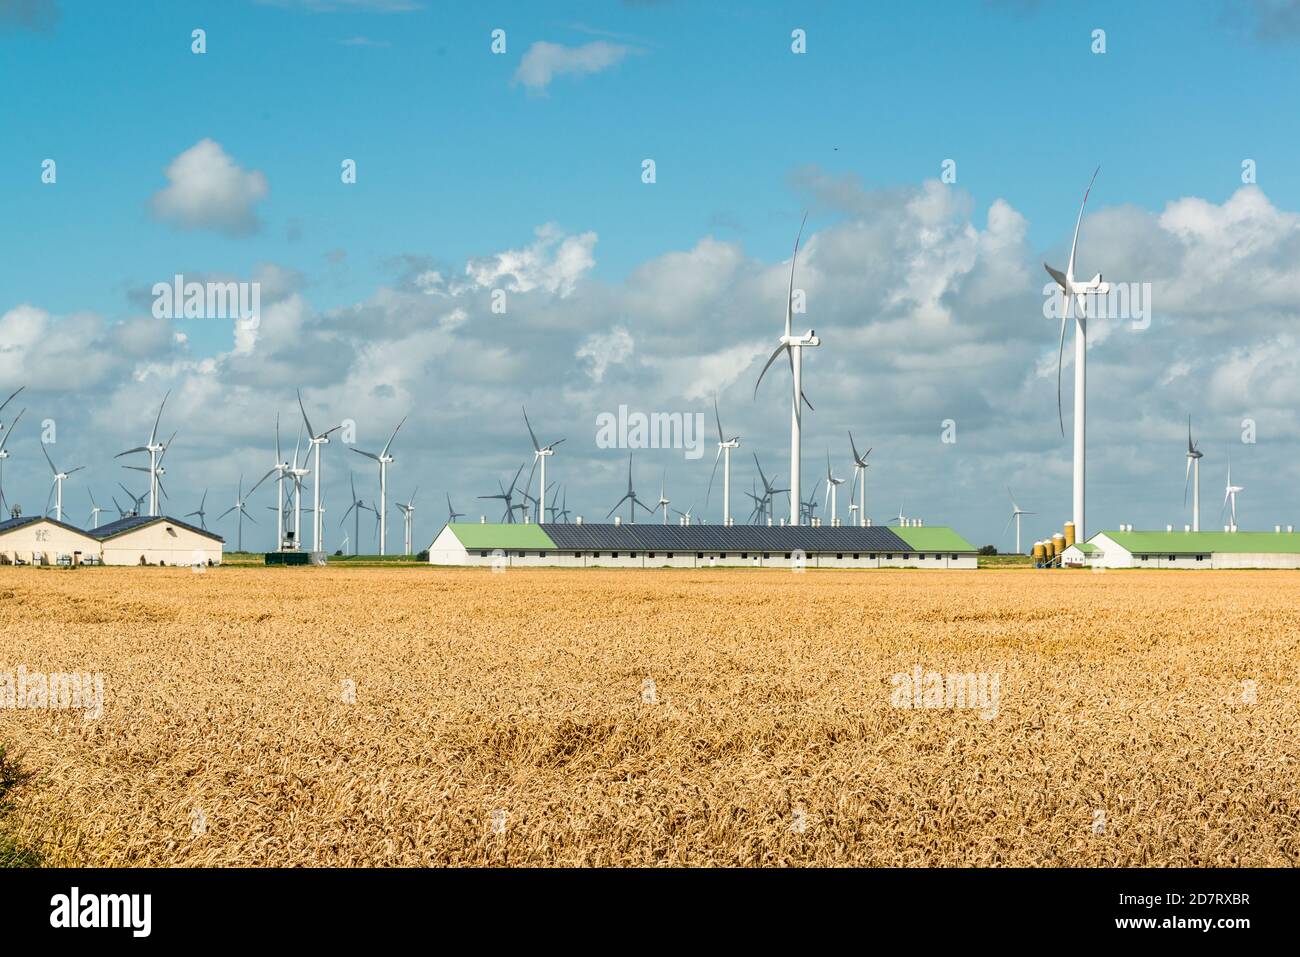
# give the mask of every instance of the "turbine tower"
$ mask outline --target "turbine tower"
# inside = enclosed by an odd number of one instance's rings
[[[200,506],[194,511],[185,515],[184,517],[192,517],[196,516],[200,518],[200,528],[206,530],[205,518],[206,514],[205,510],[207,490],[205,488],[201,501]],[[93,495],[92,497],[92,505],[93,503]]]
[[[1099,272],[1088,282],[1075,282],[1076,256],[1082,218],[1090,190],[1100,167],[1095,170],[1081,203],[1066,271],[1063,273],[1044,263],[1045,268],[1061,290],[1062,300],[1060,342],[1058,349],[1058,417],[1064,437],[1063,415],[1061,404],[1061,375],[1066,327],[1072,305],[1076,305],[1075,370],[1073,496],[1073,518],[1077,539],[1086,542],[1085,504],[1086,388],[1086,338],[1087,298],[1089,293],[1106,294],[1110,290]]]
[[[729,439],[724,438],[715,394],[714,402],[718,436],[718,448],[706,498],[706,508],[708,503],[719,460],[721,458],[723,462],[723,525],[729,525],[731,521],[730,504],[730,465],[731,451],[739,447],[739,436],[734,436]]]
[[[356,494],[354,477],[350,472],[351,503],[340,520],[340,528],[344,525],[349,514],[354,515],[353,556],[358,554],[360,537],[359,532],[359,521],[361,511],[366,509],[375,510],[367,505]]]
[[[398,424],[383,449],[379,454],[370,453],[353,447],[353,451],[374,460],[379,464],[380,492],[378,511],[380,517],[379,528],[379,554],[384,556],[386,547],[386,489],[387,467],[395,461],[394,457],[388,454],[392,441],[406,420],[405,416]]]
[[[793,282],[798,250],[804,225],[807,217],[806,212],[796,240],[792,257],[785,318],[785,332],[778,347],[770,357],[756,381],[754,392],[755,398],[764,374],[782,352],[788,356],[792,373],[793,387],[791,430],[791,462],[790,521],[792,525],[799,525],[800,514],[801,416],[803,403],[814,409],[802,392],[802,349],[820,346],[820,341],[811,330],[800,336],[792,335]]]
[[[1199,461],[1204,456],[1192,439],[1191,418],[1189,414],[1188,421],[1188,435],[1187,466],[1185,478],[1184,508],[1186,507],[1188,486],[1190,481],[1192,485],[1192,530],[1200,532],[1199,469]]]
[[[93,497],[93,492],[87,491],[92,505],[92,508],[88,520],[92,528],[97,529],[99,526],[99,514],[106,509],[98,506]]]
[[[1016,527],[1016,554],[1022,554],[1021,547],[1021,516],[1027,514],[1031,515],[1036,514],[1019,508],[1015,501],[1011,490],[1008,486],[1007,490],[1013,509],[1007,523],[1004,527],[1003,534],[1005,534],[1013,519]]]
[[[45,444],[42,442],[42,450],[53,473],[53,481],[50,494],[54,496],[55,506],[55,521],[62,521],[62,482],[71,475],[85,468],[84,466],[78,466],[66,472],[60,471],[54,464],[48,454]],[[49,505],[49,499],[47,495],[47,503],[46,512],[48,515]]]
[[[328,436],[342,426],[331,427],[318,434],[315,433],[307,416],[299,388],[298,397],[300,409],[314,455],[313,467],[314,479],[312,517],[313,521],[313,552],[321,552],[323,537],[323,518],[321,508],[321,447],[329,442]]]
[[[866,505],[866,491],[865,484],[866,470],[869,466],[866,460],[873,449],[869,447],[865,453],[859,454],[850,430],[849,435],[852,449],[855,474],[854,478],[855,482],[860,482],[859,493],[858,513],[857,520],[860,525],[865,527],[867,518]],[[851,485],[850,498],[852,493]]]
[[[554,454],[555,446],[563,442],[564,438],[559,439],[545,446],[541,446],[531,426],[526,413],[526,409],[521,406],[534,450],[535,457],[534,464],[540,463],[539,493],[535,500],[537,511],[536,523],[541,524],[544,520],[543,504],[547,487],[546,480],[546,460]],[[528,489],[525,489],[525,496],[528,497]],[[531,476],[529,486],[531,488]]]

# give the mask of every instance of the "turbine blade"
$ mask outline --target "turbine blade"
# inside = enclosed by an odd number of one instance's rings
[[[1189,488],[1192,459],[1188,456],[1186,466],[1184,497],[1184,508],[1186,508],[1188,491]]]
[[[398,423],[388,441],[381,452],[381,456],[386,456],[396,435],[406,420],[407,417],[403,417],[403,419]]]
[[[805,211],[796,239],[792,256],[787,301],[787,307],[785,321],[785,335],[790,337],[792,330],[793,284],[798,252],[808,213]]]
[[[711,488],[715,478],[719,462],[723,453],[723,449],[720,445],[715,456],[715,461],[711,475],[706,496],[706,508],[709,502],[711,494]]]
[[[766,372],[781,353],[788,350],[788,346],[783,343],[774,351],[761,371],[754,388],[754,395],[755,399],[760,384]]]
[[[530,422],[527,417],[526,408],[522,407],[526,424],[535,452],[541,450],[541,446],[539,444]]]
[[[305,410],[301,394],[300,387],[297,392],[297,396],[301,412],[309,437],[315,438],[316,436]]]

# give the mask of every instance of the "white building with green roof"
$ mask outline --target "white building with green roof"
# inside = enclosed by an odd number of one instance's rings
[[[1134,531],[1125,529],[1098,532],[1088,542],[1068,547],[1062,555],[1063,564],[1123,568],[1221,569],[1227,568],[1300,569],[1300,534],[1288,529],[1269,532],[1223,531]]]

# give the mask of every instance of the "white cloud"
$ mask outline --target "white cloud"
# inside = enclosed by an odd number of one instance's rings
[[[602,383],[610,366],[623,362],[631,356],[634,346],[633,338],[626,328],[619,326],[607,333],[594,334],[587,337],[574,354],[576,358],[589,362],[588,374],[594,383]]]
[[[159,218],[186,229],[209,229],[233,236],[255,233],[259,226],[254,207],[268,194],[267,180],[261,172],[244,170],[212,139],[203,139],[176,157],[164,172],[170,183],[151,198],[153,213]]]
[[[617,64],[633,51],[629,46],[598,40],[574,47],[543,41],[534,42],[523,55],[514,76],[514,82],[523,84],[530,92],[543,93],[555,76],[593,74],[607,69]]]
[[[473,258],[467,263],[465,272],[476,285],[485,288],[497,287],[505,280],[504,288],[512,292],[526,292],[540,288],[564,298],[572,294],[579,279],[594,266],[593,250],[598,238],[593,231],[574,236],[566,235],[554,224],[546,224],[535,231],[538,240],[523,249],[507,250],[489,257]],[[435,272],[419,277],[430,291],[441,282],[441,276]]]

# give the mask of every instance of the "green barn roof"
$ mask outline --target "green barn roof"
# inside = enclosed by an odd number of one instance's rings
[[[952,529],[948,527],[938,526],[910,526],[896,527],[890,526],[891,530],[913,548],[919,551],[930,552],[944,552],[957,553],[978,551],[975,547]]]
[[[1274,532],[1225,532],[1143,531],[1125,532],[1108,530],[1098,534],[1103,534],[1131,553],[1152,554],[1208,554],[1212,553],[1267,554],[1271,553],[1300,554],[1300,533]]]
[[[542,528],[536,524],[508,523],[502,524],[456,523],[449,526],[465,548],[473,549],[555,549],[555,544]]]

